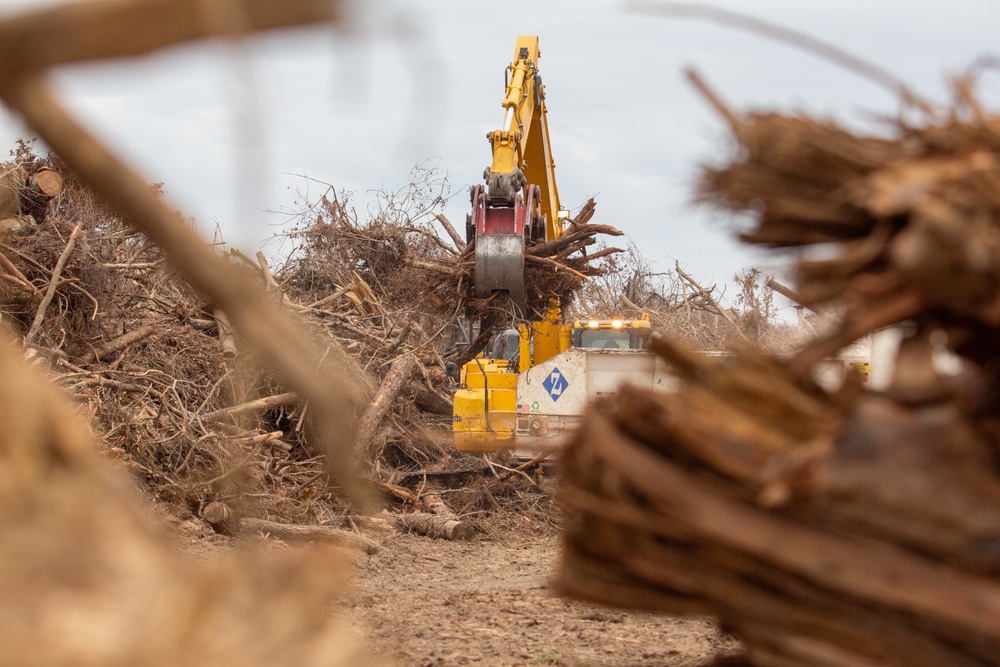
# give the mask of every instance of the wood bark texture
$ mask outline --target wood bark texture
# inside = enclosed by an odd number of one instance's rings
[[[384,420],[398,395],[413,372],[417,362],[414,356],[408,354],[395,361],[383,380],[378,390],[359,422],[355,444],[355,458],[359,464],[366,460],[370,460],[375,454],[374,450],[378,443],[378,435],[384,424]]]
[[[250,401],[237,405],[207,413],[201,416],[200,421],[205,424],[213,423],[228,419],[232,419],[246,414],[255,413],[288,406],[295,405],[300,399],[298,394],[294,392],[287,392]]]
[[[30,176],[19,193],[19,204],[22,212],[41,223],[45,218],[49,203],[53,198],[62,192],[63,184],[62,176],[57,172],[51,169],[40,169]]]
[[[398,527],[426,536],[451,540],[469,540],[474,536],[475,530],[470,524],[451,518],[430,513],[419,512],[405,515],[394,515],[394,520]]]
[[[902,408],[887,398],[871,397],[846,409],[775,382],[748,362],[712,389],[696,386],[679,396],[659,397],[633,389],[622,390],[616,415],[591,414],[563,458],[565,504],[581,518],[569,525],[558,591],[607,604],[683,613],[715,615],[747,642],[751,665],[793,665],[875,664],[885,654],[911,666],[994,664],[1000,649],[1000,558],[988,545],[1000,542],[1000,482],[992,471],[992,453],[961,418]],[[748,407],[764,395],[748,395],[742,407],[733,407],[724,387],[746,386],[740,380],[754,381],[781,399],[782,411]]]
[[[214,315],[216,321],[221,350],[224,358],[229,359],[234,359],[238,354],[235,336],[230,323],[229,319],[223,311],[216,309]]]

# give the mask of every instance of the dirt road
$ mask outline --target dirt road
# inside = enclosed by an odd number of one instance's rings
[[[367,638],[373,653],[393,664],[408,666],[455,665],[498,666],[522,665],[692,667],[705,664],[720,650],[736,651],[737,643],[721,636],[709,621],[620,612],[556,598],[545,586],[558,561],[558,537],[507,530],[466,542],[451,542],[404,534],[382,536],[383,550],[372,556],[360,556],[357,562],[356,590],[348,600],[346,614]]]

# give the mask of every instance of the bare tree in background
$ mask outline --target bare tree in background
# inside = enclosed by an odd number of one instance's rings
[[[633,244],[625,252],[605,258],[605,275],[590,278],[571,311],[574,316],[604,318],[649,315],[654,329],[707,350],[725,350],[734,343],[757,345],[769,351],[786,352],[802,342],[806,335],[798,326],[781,321],[773,299],[773,291],[767,284],[769,278],[756,268],[747,269],[733,278],[737,293],[733,300],[727,298],[725,287],[716,284],[704,285],[688,273],[676,261],[674,271],[657,271]]]

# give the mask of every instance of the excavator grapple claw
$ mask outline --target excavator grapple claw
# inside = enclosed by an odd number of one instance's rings
[[[523,234],[483,234],[477,236],[475,252],[476,264],[476,292],[478,297],[488,297],[495,291],[506,291],[512,301],[523,313],[525,309],[524,260],[525,239]]]
[[[476,267],[475,274],[476,296],[486,298],[499,291],[506,292],[522,316],[526,315],[526,297],[524,275],[524,257],[528,211],[523,205],[520,193],[515,195],[509,205],[497,205],[489,200],[485,189],[481,186],[475,186],[472,191]]]

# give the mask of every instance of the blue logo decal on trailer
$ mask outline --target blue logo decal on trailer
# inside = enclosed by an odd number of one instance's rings
[[[558,368],[554,368],[543,382],[543,386],[551,397],[553,401],[557,401],[568,387],[568,381],[561,373]]]

